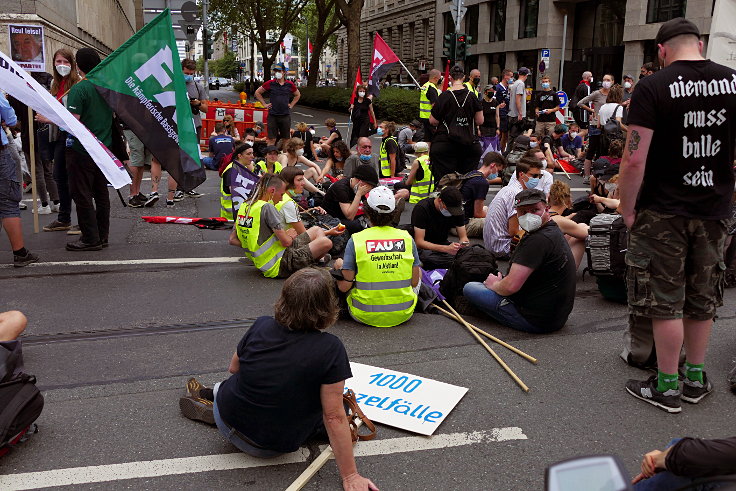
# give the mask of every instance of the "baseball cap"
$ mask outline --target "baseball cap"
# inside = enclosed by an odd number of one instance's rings
[[[379,186],[371,190],[367,199],[367,203],[370,208],[381,214],[387,214],[393,212],[395,208],[395,199],[392,191],[385,186]]]
[[[634,79],[631,74],[625,74],[623,77],[623,79],[629,79],[633,81]]]
[[[519,67],[518,74],[521,75],[528,75],[530,74],[530,70],[526,67],[521,67],[520,69]]]
[[[418,128],[422,126],[422,123],[415,119],[410,122],[410,126],[412,126],[416,128]]]
[[[493,90],[495,90],[495,86],[490,84],[488,85],[486,85],[484,91]]]
[[[272,70],[277,70],[284,71],[284,64],[279,62],[280,63],[276,63],[272,66]]]
[[[414,147],[415,152],[420,152],[425,153],[429,152],[429,147],[427,143],[427,142],[420,141],[415,144]]]
[[[518,207],[522,206],[533,205],[542,202],[547,203],[545,195],[543,191],[535,189],[526,189],[516,194],[514,202],[514,207]]]
[[[372,165],[368,164],[362,164],[357,167],[353,173],[353,177],[373,186],[378,186],[378,175],[375,169]]]
[[[264,154],[267,154],[273,152],[279,152],[279,151],[277,147],[273,145],[268,145],[270,146],[266,146],[264,150]]]
[[[655,44],[659,45],[664,43],[675,36],[690,34],[700,37],[700,32],[696,25],[690,21],[682,17],[677,17],[679,18],[672,19],[664,23],[660,28],[655,39]]]
[[[451,186],[447,186],[441,190],[439,197],[452,216],[461,216],[464,214],[462,194],[458,188]]]

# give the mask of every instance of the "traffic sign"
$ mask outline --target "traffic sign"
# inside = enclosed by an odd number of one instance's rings
[[[541,67],[541,63],[544,63],[545,69],[550,66],[550,49],[541,49],[541,61],[540,65]],[[544,71],[540,67],[540,72],[541,70],[542,72]]]
[[[568,102],[568,98],[567,94],[563,91],[558,91],[557,94],[558,97],[560,102],[560,106],[562,107],[566,107]]]

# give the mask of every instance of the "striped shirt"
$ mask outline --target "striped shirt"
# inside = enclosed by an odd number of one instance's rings
[[[489,205],[484,223],[483,232],[483,236],[485,248],[498,255],[508,255],[510,251],[511,238],[508,232],[508,221],[516,212],[514,205],[514,197],[524,189],[518,180],[512,180],[504,187],[500,189]]]

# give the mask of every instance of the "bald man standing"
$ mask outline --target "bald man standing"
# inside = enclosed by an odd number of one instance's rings
[[[478,87],[479,87],[481,80],[481,73],[478,69],[474,69],[469,72],[468,80],[464,84],[465,87],[479,99],[483,99],[481,93]]]
[[[434,133],[434,127],[429,124],[429,119],[431,110],[438,98],[441,91],[440,86],[441,72],[435,68],[429,71],[429,80],[421,87],[419,111],[419,117],[422,122],[424,130],[424,141],[429,143]]]

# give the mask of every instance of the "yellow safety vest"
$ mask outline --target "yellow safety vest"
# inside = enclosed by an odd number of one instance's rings
[[[387,226],[369,228],[352,236],[355,249],[357,269],[354,286],[348,294],[347,303],[352,316],[357,320],[365,324],[376,327],[390,327],[398,325],[411,318],[417,301],[417,296],[411,287],[414,259],[412,238],[406,231]]]
[[[423,171],[423,180],[418,182],[415,174],[415,182],[411,186],[409,203],[416,203],[429,196],[432,190],[433,184],[432,176],[430,168],[429,155],[424,155],[417,158]]]
[[[260,168],[263,174],[267,173],[268,171],[265,159],[260,161],[255,164],[255,165]],[[274,172],[275,174],[279,174],[282,170],[283,166],[282,165],[279,161],[275,161],[277,162],[274,162]]]
[[[430,86],[435,88],[439,96],[441,91],[436,85],[428,81],[421,88],[420,95],[419,118],[422,119],[429,119],[431,111],[432,105],[427,96],[427,91]]]
[[[475,94],[476,97],[479,98],[479,92],[476,87],[475,89],[470,81],[468,81],[463,84],[471,93]]]
[[[396,160],[395,164],[395,168],[399,168],[399,161],[398,142],[395,136],[390,136],[387,138],[382,140],[379,153],[380,161],[380,171],[381,177],[392,177],[389,157],[387,152],[385,148],[385,143],[389,140],[393,139],[397,146]]]
[[[234,220],[232,208],[233,203],[232,200],[232,194],[225,191],[225,173],[233,167],[232,161],[223,171],[221,179],[221,194],[220,198],[221,210],[220,217],[225,218],[229,220]]]
[[[246,255],[262,273],[266,277],[273,278],[278,277],[280,262],[286,248],[273,233],[262,244],[258,243],[261,224],[261,213],[263,206],[270,202],[259,200],[251,205],[247,202],[243,203],[239,209],[236,224],[236,232]]]

